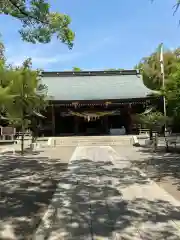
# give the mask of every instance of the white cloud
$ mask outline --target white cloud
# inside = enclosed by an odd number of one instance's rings
[[[32,59],[33,67],[38,68],[45,68],[49,65],[53,64],[54,63],[62,63],[69,62],[82,56],[84,56],[96,51],[100,48],[104,47],[107,44],[112,43],[113,39],[112,37],[104,37],[103,39],[99,39],[91,42],[92,43],[85,45],[87,44],[80,45],[76,51],[77,47],[75,46],[73,50],[67,50],[67,52],[62,51],[62,48],[57,42],[53,41],[52,43],[43,45],[44,44],[38,44],[36,45],[19,42],[16,46],[12,45],[8,46],[6,46],[6,55],[8,63],[10,63],[16,66],[20,66],[23,62],[26,59],[30,57]]]
[[[52,56],[45,55],[43,56],[33,56],[32,54],[28,56],[29,55],[26,55],[12,56],[8,58],[8,62],[13,64],[15,66],[20,66],[23,62],[23,61],[29,57],[31,57],[33,65],[34,66],[38,68],[46,67],[46,66],[50,64],[60,62],[58,63],[66,62],[70,61],[76,58],[82,54],[77,52],[76,52],[72,52],[74,53],[60,54]]]

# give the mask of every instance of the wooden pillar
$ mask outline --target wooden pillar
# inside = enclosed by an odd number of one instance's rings
[[[55,136],[55,113],[53,103],[51,106],[52,120],[52,136]]]
[[[105,116],[104,119],[105,128],[105,132],[108,133],[109,130],[108,125],[108,116]]]
[[[74,119],[74,133],[77,135],[79,132],[79,117],[75,116]]]
[[[132,107],[130,103],[128,106],[128,134],[131,134],[132,132],[132,123],[133,125],[132,120],[132,115],[131,117],[132,113]]]

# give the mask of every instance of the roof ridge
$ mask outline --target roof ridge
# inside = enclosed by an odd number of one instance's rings
[[[115,70],[117,71],[78,71],[80,72],[72,71],[58,71],[60,72],[54,71],[43,71],[41,72],[41,76],[46,77],[59,77],[63,76],[63,77],[67,76],[67,77],[84,76],[105,76],[122,75],[138,75],[140,74],[139,70],[119,70],[121,71]]]

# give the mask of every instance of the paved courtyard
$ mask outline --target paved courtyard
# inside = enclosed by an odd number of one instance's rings
[[[17,240],[22,239],[45,240],[118,240],[122,239],[127,240],[175,240],[180,239],[180,203],[156,184],[148,179],[138,168],[133,166],[131,160],[135,160],[147,157],[141,155],[130,145],[129,138],[113,137],[77,137],[75,138],[59,138],[56,142],[56,147],[41,147],[36,153],[27,155],[23,158],[16,156],[0,156],[0,230],[0,239],[5,240]]]
[[[52,148],[46,148],[40,149],[32,154],[28,152],[23,158],[18,154],[13,156],[12,153],[4,154],[0,155],[0,240],[32,240],[32,235],[37,227],[52,198],[53,194],[56,189],[61,176],[67,168],[69,160],[75,148],[76,147],[61,147],[60,149]]]
[[[44,218],[34,237],[34,240],[46,239],[53,240],[79,240],[83,239],[104,240],[116,240],[120,239],[129,240],[137,240],[144,239],[148,240],[155,239],[159,240],[168,239],[173,240],[180,239],[180,203],[156,184],[148,179],[139,169],[132,167],[131,162],[127,156],[134,153],[131,146],[121,144],[118,147],[118,152],[116,151],[118,143],[110,146],[100,146],[100,144],[82,146],[76,147],[69,164],[68,171],[59,179],[59,183],[46,216]]]

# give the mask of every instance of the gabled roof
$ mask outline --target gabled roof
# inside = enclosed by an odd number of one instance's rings
[[[75,101],[88,100],[103,100],[107,99],[111,100],[116,99],[123,99],[144,98],[148,95],[152,93],[152,91],[146,87],[143,83],[142,77],[137,70],[127,70],[125,71],[94,71],[86,72],[88,71],[76,72],[42,72],[42,83],[48,85],[48,95],[54,100],[59,100],[66,101],[71,100]]]

